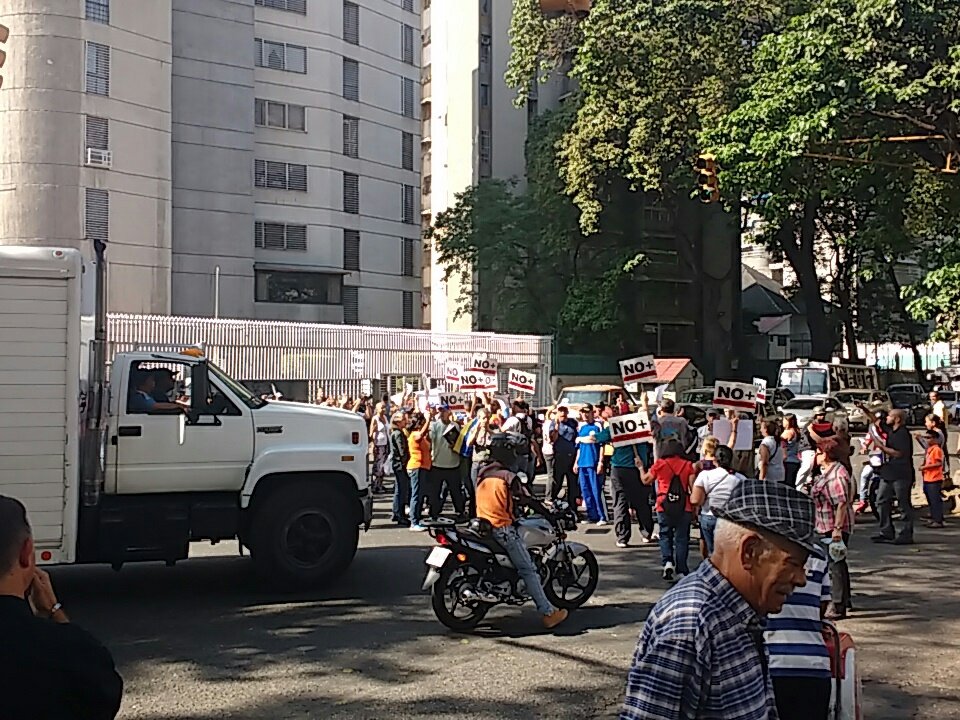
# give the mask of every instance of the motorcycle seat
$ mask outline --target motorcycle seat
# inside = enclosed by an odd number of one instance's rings
[[[497,541],[492,534],[482,534],[474,531],[468,528],[462,528],[459,531],[462,536],[470,540],[481,544],[498,553],[506,553],[506,551]]]

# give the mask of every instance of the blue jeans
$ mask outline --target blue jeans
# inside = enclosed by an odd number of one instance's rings
[[[410,502],[411,488],[411,481],[406,469],[399,467],[394,467],[395,485],[393,500],[392,518],[395,522],[404,520],[405,508]]]
[[[691,521],[691,513],[685,512],[678,518],[669,518],[664,512],[658,512],[658,523],[660,528],[659,541],[662,563],[673,562],[678,573],[689,574],[688,562],[689,540]]]
[[[707,556],[711,556],[714,548],[714,536],[717,523],[717,518],[711,514],[702,514],[700,516],[700,531],[701,537],[704,541],[707,551]]]
[[[589,468],[579,467],[579,480],[580,488],[588,518],[592,523],[601,520],[608,520],[600,478],[593,467]]]
[[[506,551],[511,561],[526,585],[526,590],[532,597],[539,612],[543,615],[549,615],[556,610],[547,598],[543,589],[540,578],[527,549],[516,527],[510,525],[500,528],[496,528],[492,531],[494,537]]]
[[[937,481],[935,482],[923,482],[923,490],[928,503],[932,522],[943,523],[943,508],[942,489],[943,481]]]
[[[417,468],[408,471],[410,482],[410,494],[409,519],[412,525],[419,525],[421,521],[423,500],[423,490],[425,475],[428,471]]]

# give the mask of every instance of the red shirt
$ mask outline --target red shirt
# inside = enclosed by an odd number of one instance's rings
[[[679,476],[682,485],[687,495],[685,510],[691,513],[693,509],[690,498],[695,470],[693,464],[689,461],[679,457],[670,457],[672,458],[658,459],[649,470],[655,479],[657,497],[655,510],[659,512],[663,511],[663,500],[669,490],[674,475]]]

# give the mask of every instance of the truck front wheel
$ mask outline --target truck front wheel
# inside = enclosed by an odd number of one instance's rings
[[[256,513],[252,529],[252,555],[259,572],[281,587],[295,589],[315,586],[333,579],[345,570],[355,555],[359,538],[359,526],[353,521],[355,514],[349,499],[335,487],[313,487],[302,483],[277,490]]]

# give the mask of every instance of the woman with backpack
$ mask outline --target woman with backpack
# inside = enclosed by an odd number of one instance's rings
[[[684,448],[679,441],[672,439],[663,444],[659,458],[648,471],[643,472],[641,480],[648,485],[656,483],[656,508],[659,527],[659,539],[663,569],[663,578],[668,581],[677,580],[689,573],[688,560],[690,529],[693,517],[693,508],[690,498],[694,474],[694,465],[683,456]]]

